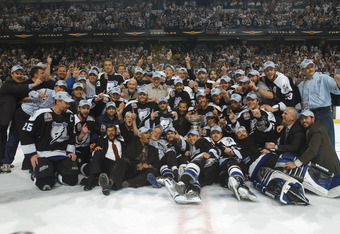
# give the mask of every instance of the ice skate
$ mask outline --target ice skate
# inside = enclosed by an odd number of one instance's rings
[[[161,188],[162,186],[162,184],[160,184],[155,176],[151,173],[150,172],[147,176],[147,179],[152,186],[156,188]]]
[[[244,184],[239,187],[238,192],[240,196],[241,200],[245,200],[254,201],[254,202],[258,200],[257,199],[256,195],[252,193],[248,187]]]

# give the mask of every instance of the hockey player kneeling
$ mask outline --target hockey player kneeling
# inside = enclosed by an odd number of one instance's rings
[[[34,182],[37,187],[42,190],[50,190],[55,184],[56,177],[61,184],[72,185],[76,185],[78,181],[78,169],[76,161],[75,149],[74,124],[74,117],[72,112],[68,110],[69,103],[73,101],[67,93],[68,92],[58,92],[55,96],[55,103],[52,108],[37,110],[24,126],[21,132],[21,139],[22,149],[26,157],[29,157],[33,168],[34,178]]]
[[[201,201],[200,195],[201,185],[209,185],[213,183],[217,180],[219,150],[214,146],[205,138],[201,138],[196,130],[190,130],[187,135],[191,145],[190,156],[190,162],[187,166],[180,178],[178,183],[171,179],[165,179],[165,185],[173,198],[177,203],[196,203]]]

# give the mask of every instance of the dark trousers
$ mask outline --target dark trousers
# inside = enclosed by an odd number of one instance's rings
[[[20,106],[16,111],[15,116],[9,131],[9,135],[8,139],[6,143],[5,158],[3,162],[6,164],[11,164],[14,160],[15,155],[18,147],[19,141],[19,135],[20,131],[24,126],[30,116],[25,113]]]
[[[4,126],[5,125],[0,125],[0,164],[1,166],[3,162],[5,157],[5,148],[7,140],[7,133],[8,125]]]
[[[116,162],[106,157],[105,158],[105,154],[103,150],[99,150],[95,152],[92,158],[89,171],[89,176],[94,178],[98,176],[101,172],[102,173],[110,174],[111,171]]]
[[[322,108],[312,109],[311,111],[314,113],[315,117],[315,119],[321,122],[324,126],[325,127],[331,141],[333,148],[335,148],[335,132],[333,118],[332,109],[331,111],[330,107],[324,107]]]
[[[117,188],[118,189],[122,188],[122,183],[125,179],[130,185],[130,187],[134,187],[135,188],[147,185],[148,184],[147,180],[147,176],[150,172],[156,176],[159,174],[158,173],[157,169],[153,168],[148,168],[141,170],[137,170],[137,165],[126,158],[121,158],[115,164],[112,169],[110,174],[109,177],[113,182],[113,186]]]

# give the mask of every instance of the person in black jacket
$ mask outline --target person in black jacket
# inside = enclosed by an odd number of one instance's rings
[[[24,73],[24,69],[21,66],[17,65],[12,67],[11,72],[11,77],[7,78],[0,89],[0,106],[2,111],[0,111],[0,164],[2,165],[5,153],[5,147],[7,140],[7,131],[9,124],[14,117],[15,112],[18,107],[18,103],[24,99],[28,94],[28,92],[42,83],[42,79],[36,79],[35,83],[29,84],[22,84],[22,81]],[[15,124],[12,124],[11,127],[10,132],[16,132]],[[9,165],[7,163],[6,171],[10,172]]]
[[[268,149],[269,150],[274,149],[277,154],[283,154],[283,153],[291,155],[297,156],[303,153],[306,147],[305,144],[306,139],[306,135],[305,131],[297,119],[298,114],[297,110],[293,107],[289,107],[282,113],[282,124],[284,127],[280,132],[280,139],[278,144],[274,144],[266,143],[264,147],[268,150],[263,150],[262,153],[269,153]]]
[[[113,124],[108,124],[106,127],[106,136],[99,139],[95,147],[93,156],[90,164],[89,171],[89,176],[86,181],[84,188],[85,191],[93,190],[91,189],[95,186],[98,179],[100,173],[104,173],[109,174],[113,167],[119,160],[122,157],[124,149],[124,145],[117,137],[117,127]],[[117,151],[113,149],[116,147]]]
[[[151,172],[154,176],[158,176],[158,172],[160,167],[160,163],[158,154],[158,150],[152,146],[148,144],[150,140],[150,133],[149,129],[145,127],[141,127],[137,133],[138,135],[133,137],[130,145],[126,149],[123,154],[123,157],[115,164],[110,173],[108,177],[106,173],[101,173],[99,177],[99,184],[102,188],[103,195],[109,195],[112,188],[117,189],[124,187],[135,187],[135,188],[143,186],[147,184],[147,175]],[[134,127],[136,130],[136,125],[134,122]]]

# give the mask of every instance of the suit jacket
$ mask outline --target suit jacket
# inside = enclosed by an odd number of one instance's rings
[[[128,158],[131,162],[133,164],[137,166],[137,164],[141,162],[141,160],[140,156],[142,152],[143,148],[143,146],[138,136],[133,136],[133,137],[130,144],[126,147],[126,149],[123,154],[123,157]],[[145,146],[147,150],[147,154],[146,163],[149,164],[159,172],[160,164],[158,153],[158,150],[154,147],[148,144]]]
[[[26,97],[29,91],[29,85],[27,84],[22,84],[18,83],[15,81],[10,77],[8,77],[0,89],[0,109],[1,107],[0,116],[0,124],[3,126],[7,126],[9,123],[13,118],[17,107],[17,103],[25,97]]]
[[[289,131],[287,137],[286,134],[286,126],[281,132],[281,136],[278,147],[277,153],[281,154],[285,153],[290,155],[294,155],[296,156],[300,155],[304,152],[306,148],[305,144],[306,138],[305,130],[301,125],[299,121],[296,121],[292,126]]]
[[[129,95],[129,93],[127,88],[123,90],[124,95],[125,93],[124,99],[128,101],[135,100],[137,100],[138,96],[137,90],[134,92],[130,100]]]
[[[107,137],[108,136],[104,136],[104,137],[99,138],[97,142],[95,147],[99,146],[104,150],[102,150],[104,155],[106,155],[108,148],[109,145]],[[122,155],[119,156],[122,157],[124,153],[125,148],[124,147],[124,143],[119,140],[117,140],[121,143],[122,151]]]
[[[311,125],[307,131],[307,135],[306,140],[308,147],[306,151],[298,158],[304,165],[311,161],[321,166],[326,168],[334,173],[340,173],[340,164],[339,159],[335,150],[332,145],[327,132],[323,125],[317,121]]]

